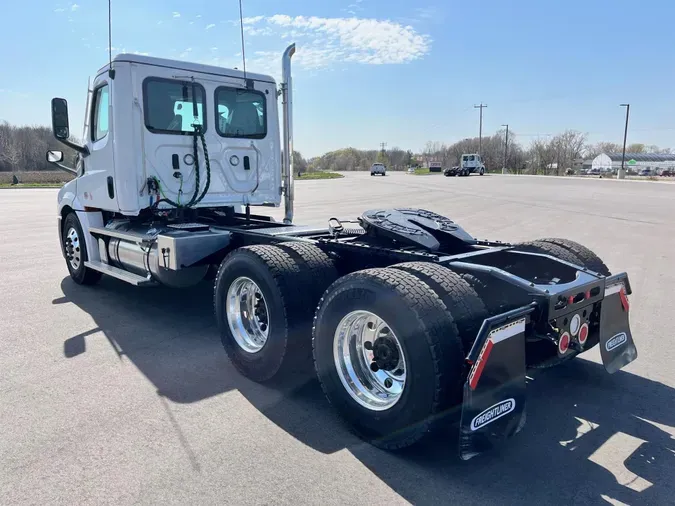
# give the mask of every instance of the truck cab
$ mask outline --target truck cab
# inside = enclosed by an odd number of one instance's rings
[[[472,173],[477,173],[483,175],[485,171],[485,167],[481,155],[477,154],[463,154],[461,158],[460,168],[463,173],[462,175],[468,175]]]
[[[486,170],[481,155],[473,153],[474,154],[462,154],[459,165],[448,168],[443,171],[445,176],[468,176],[473,173],[477,173],[482,176]]]
[[[149,207],[170,208],[169,201],[183,204],[192,200],[195,207],[237,207],[249,204],[279,206],[281,197],[281,156],[276,84],[273,77],[237,70],[131,54],[119,54],[95,75],[89,88],[82,144],[70,143],[80,154],[76,177],[62,192],[71,196],[60,202],[74,208],[91,207],[128,216],[137,216]],[[69,137],[67,101],[55,98],[52,104],[53,116],[66,124],[62,134]]]

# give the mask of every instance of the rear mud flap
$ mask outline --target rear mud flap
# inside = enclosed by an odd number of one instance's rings
[[[608,373],[613,374],[637,358],[637,350],[633,341],[629,323],[629,304],[624,286],[622,283],[606,287],[601,309],[599,345],[603,365]]]
[[[459,446],[460,457],[465,460],[492,449],[498,444],[519,432],[524,425],[526,388],[525,330],[529,314],[534,310],[534,306],[530,305],[485,320],[469,356],[469,360],[472,366],[464,386]]]

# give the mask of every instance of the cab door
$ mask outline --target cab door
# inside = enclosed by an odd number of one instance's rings
[[[106,73],[98,76],[94,81],[89,114],[89,126],[84,129],[86,137],[83,141],[89,152],[81,157],[82,171],[77,184],[77,195],[81,202],[86,206],[115,211],[118,210],[117,199],[115,190],[112,127],[112,83]]]
[[[218,154],[218,161],[221,168],[221,176],[228,187],[238,194],[252,194],[263,184],[269,184],[269,173],[274,170],[268,165],[273,158],[269,152],[270,143],[263,141],[267,135],[267,106],[265,92],[252,88],[243,89],[239,86],[220,85],[216,88],[214,94],[216,113],[215,130],[220,139],[221,150]]]

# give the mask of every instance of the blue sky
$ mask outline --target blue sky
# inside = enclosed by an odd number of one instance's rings
[[[246,34],[247,69],[278,74],[281,54],[288,43],[294,40],[299,48],[294,59],[295,147],[307,157],[340,147],[377,148],[380,143],[420,151],[428,140],[450,143],[478,133],[478,113],[473,104],[485,103],[483,132],[490,135],[506,122],[522,143],[569,128],[588,133],[590,141],[622,141],[625,109],[618,104],[631,102],[629,141],[675,147],[675,39],[673,33],[675,3],[671,0],[584,0],[550,1],[534,0],[412,1],[392,0],[243,0]],[[48,124],[50,97],[61,96],[69,100],[72,125],[81,125],[87,78],[107,61],[107,2],[103,0],[36,0],[5,4],[0,32],[0,119],[19,124]],[[126,51],[241,68],[238,0],[181,2],[173,0],[113,0],[113,52]]]

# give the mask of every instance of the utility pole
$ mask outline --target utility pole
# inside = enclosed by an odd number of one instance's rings
[[[624,167],[625,163],[625,155],[626,147],[627,133],[629,117],[630,104],[620,104],[621,107],[626,107],[626,115],[624,136],[623,145],[622,158],[621,167],[618,175],[618,179],[625,179],[625,171]]]
[[[483,108],[485,108],[488,106],[481,103],[480,105],[474,105],[474,108],[479,108],[480,110],[480,114],[479,133],[479,152],[478,154],[482,156],[482,126]]]
[[[501,125],[506,127],[505,143],[504,154],[504,160],[502,172],[503,174],[506,173],[507,164],[508,156],[508,139],[509,125],[507,124],[503,124],[505,125]]]
[[[380,151],[380,155],[379,155],[381,163],[385,163],[385,157],[386,155],[385,148],[387,144],[386,142],[381,142],[380,145],[381,150]]]

